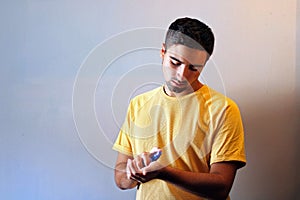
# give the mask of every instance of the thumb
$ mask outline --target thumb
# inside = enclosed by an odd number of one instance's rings
[[[147,166],[142,169],[142,173],[144,176],[148,173],[152,172],[156,172],[162,168],[164,167],[157,161],[154,162],[152,162]]]

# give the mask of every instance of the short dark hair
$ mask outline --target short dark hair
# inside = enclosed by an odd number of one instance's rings
[[[214,35],[210,27],[209,27],[205,24],[199,20],[186,17],[185,18],[181,18],[177,19],[170,25],[166,35],[165,41],[166,49],[175,44],[180,44],[193,48],[197,49],[204,50],[210,55],[208,56],[212,55],[214,47],[214,42],[215,40]]]

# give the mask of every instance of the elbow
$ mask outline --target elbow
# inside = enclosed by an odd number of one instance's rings
[[[115,176],[115,183],[118,188],[122,190],[125,190],[130,189],[136,186],[136,185],[133,180],[127,179],[128,178],[122,175],[118,174],[116,175]]]
[[[117,184],[119,183],[116,184],[119,189],[123,190],[127,190],[128,188],[123,186],[122,184]]]
[[[215,198],[212,199],[217,200],[226,200],[229,195],[228,193],[224,193],[222,194],[217,195]]]
[[[218,184],[218,186],[213,187],[201,188],[203,189],[201,193],[199,193],[199,196],[212,200],[226,200],[228,198],[230,191],[230,187],[227,186],[229,185],[223,184]]]
[[[134,187],[135,187],[135,185],[129,184],[130,183],[119,181],[121,182],[116,182],[116,185],[119,189],[124,190],[130,189]]]
[[[124,190],[128,189],[128,187],[127,187],[123,184],[120,182],[115,181],[116,185],[119,189]]]
[[[226,200],[228,198],[229,194],[227,193],[216,192],[216,193],[209,195],[201,195],[199,196],[204,197],[211,200]]]
[[[214,192],[211,193],[213,194],[211,199],[216,200],[225,200],[227,199],[229,195],[230,190],[229,188],[229,191],[227,187],[221,187],[223,188],[218,188],[220,189]]]
[[[115,177],[115,183],[118,188],[122,190],[125,190],[129,188],[127,187],[126,186],[122,181],[121,179],[116,176]]]

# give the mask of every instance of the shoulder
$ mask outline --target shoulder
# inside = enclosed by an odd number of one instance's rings
[[[162,86],[161,86],[159,87],[158,87],[149,91],[137,95],[131,99],[130,104],[138,105],[142,105],[154,98],[157,98],[159,96],[162,89]]]
[[[217,91],[210,87],[205,85],[202,89],[201,91],[201,95],[206,104],[210,106],[212,108],[225,110],[229,111],[228,110],[238,111],[239,109],[237,104],[234,100],[222,93]]]

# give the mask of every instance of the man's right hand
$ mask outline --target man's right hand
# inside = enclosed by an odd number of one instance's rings
[[[162,168],[160,164],[156,161],[159,157],[161,154],[161,150],[156,148],[154,148],[149,152],[145,152],[137,156],[133,159],[128,159],[127,162],[126,170],[127,178],[130,179],[143,183],[151,180],[157,176],[158,172],[158,170]]]

